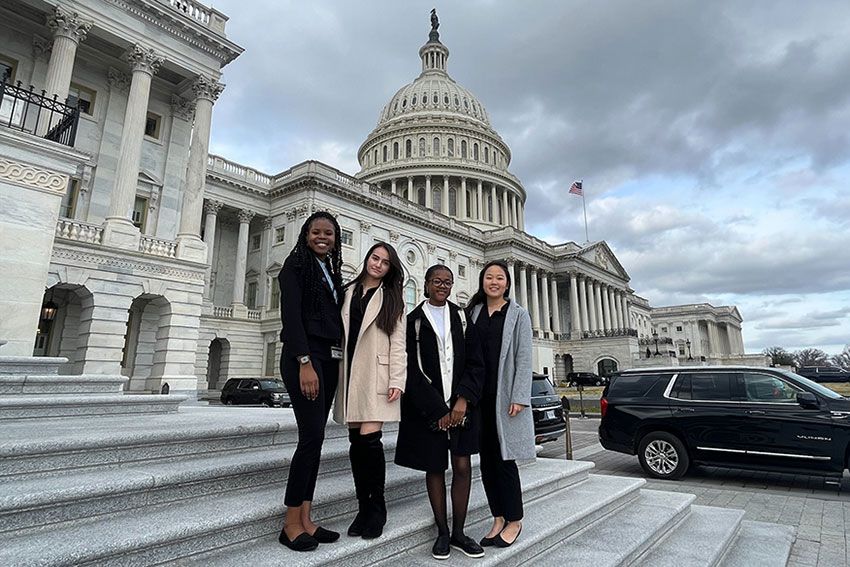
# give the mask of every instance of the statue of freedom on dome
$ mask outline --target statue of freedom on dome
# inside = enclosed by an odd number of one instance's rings
[[[436,8],[433,8],[430,13],[431,29],[432,32],[436,32],[439,27],[439,20],[436,12]]]

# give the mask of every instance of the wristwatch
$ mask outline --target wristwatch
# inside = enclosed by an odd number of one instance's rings
[[[309,355],[302,355],[304,356],[300,356],[296,357],[299,362],[301,365],[308,364],[311,360]]]

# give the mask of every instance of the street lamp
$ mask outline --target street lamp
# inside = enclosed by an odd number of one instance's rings
[[[686,341],[686,345],[688,349],[688,360],[693,360],[693,358],[691,354],[691,342],[688,338]]]
[[[654,329],[652,335],[655,341],[655,356],[660,356],[660,353],[658,347],[658,334]]]

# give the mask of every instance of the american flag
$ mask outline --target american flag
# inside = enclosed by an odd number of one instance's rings
[[[583,196],[582,181],[574,181],[569,189],[569,194],[574,194],[579,196]]]

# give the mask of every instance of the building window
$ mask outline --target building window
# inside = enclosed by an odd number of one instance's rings
[[[393,147],[393,158],[398,160],[399,156],[399,146],[398,142],[394,142]]]
[[[388,159],[388,149],[387,145],[384,145],[382,150],[383,162],[386,162]]]
[[[15,75],[16,75],[17,61],[0,54],[0,80],[10,84],[14,83]]]
[[[247,284],[246,297],[246,306],[250,309],[256,309],[258,285],[256,281],[252,281]]]
[[[60,217],[73,219],[75,216],[76,209],[79,193],[80,182],[76,179],[71,179],[66,193],[63,199],[60,210]]]
[[[146,220],[147,220],[148,200],[146,197],[136,196],[132,214],[132,223],[143,233],[145,232]]]
[[[262,234],[254,234],[251,239],[251,250],[256,251],[260,250],[262,241]]]
[[[458,275],[461,279],[466,277],[466,265],[462,264],[458,264]]]
[[[438,137],[434,137],[436,138],[433,138],[432,150],[433,156],[438,157],[440,156],[440,140]]]
[[[148,111],[145,126],[144,135],[151,138],[159,140],[162,120],[162,116]]]
[[[683,327],[681,326],[677,326],[676,329],[677,332],[681,332],[683,331]]]
[[[665,326],[666,327],[662,327],[661,330],[662,333],[666,333],[668,332],[668,328]]]
[[[268,377],[275,377],[277,342],[267,342],[266,345],[265,368],[264,376]]]
[[[279,309],[280,303],[280,289],[279,282],[277,277],[272,277],[271,291],[268,309],[273,311]]]
[[[353,234],[351,230],[341,229],[341,236],[340,240],[343,245],[353,246]]]
[[[448,157],[454,157],[454,141],[451,137],[447,142],[447,151]]]
[[[411,158],[412,156],[412,140],[408,139],[405,143],[405,157],[407,158]]]
[[[81,113],[91,116],[94,112],[95,99],[96,95],[96,91],[73,82],[70,85],[68,97],[68,106],[79,106]]]
[[[416,306],[417,292],[415,282],[411,279],[406,283],[404,290],[404,296],[406,307],[408,312],[412,311]]]
[[[685,346],[681,344],[679,345],[678,346],[678,353],[680,356],[684,356],[685,354]]]
[[[416,255],[413,250],[409,250],[406,255],[406,259],[407,261],[410,265],[414,265],[416,261]]]
[[[284,243],[285,239],[285,226],[275,227],[275,244],[279,244]]]
[[[378,164],[378,148],[374,149],[373,156],[372,165],[374,166]]]
[[[479,147],[477,143],[473,143],[473,159],[476,161],[480,160],[479,159]]]
[[[467,156],[467,143],[464,139],[461,142],[461,158],[466,160]]]
[[[425,138],[420,138],[419,141],[419,157],[425,157],[426,153],[426,143]]]
[[[489,163],[489,147],[484,146],[486,147],[484,149],[485,163]]]

